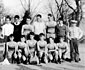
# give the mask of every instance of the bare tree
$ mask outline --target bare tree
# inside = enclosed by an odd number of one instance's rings
[[[61,5],[59,5],[57,0],[54,1],[56,2],[60,15],[61,18],[62,16],[63,20],[66,20],[67,22],[67,19],[72,20],[70,19],[74,19],[78,21],[78,25],[79,25],[81,18],[82,20],[82,14],[81,7],[80,3],[81,5],[80,1],[81,3],[81,0],[74,0],[76,4],[77,8],[75,9],[70,5],[69,4],[67,0],[62,0]],[[74,11],[68,15],[67,14],[69,11],[68,12],[69,8]],[[64,5],[65,7],[65,5],[69,7],[66,9],[65,9]],[[69,18],[64,18],[67,17]]]
[[[25,11],[24,15],[24,19],[26,19],[26,17],[31,17],[32,18],[32,22],[36,16],[36,15],[32,17],[32,16],[35,12],[35,11],[38,7],[40,4],[42,0],[39,0],[38,4],[33,8],[35,9],[31,8],[31,4],[32,0],[24,0],[24,1],[27,6],[27,10],[22,1],[23,0],[20,0],[21,4],[23,7]],[[28,1],[28,2],[27,3],[27,1]]]
[[[0,25],[4,22],[2,20],[4,15],[3,13],[4,11],[4,7],[2,1],[2,0],[0,0]]]

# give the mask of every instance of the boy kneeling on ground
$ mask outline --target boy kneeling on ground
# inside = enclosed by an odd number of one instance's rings
[[[59,40],[59,43],[57,43],[58,50],[59,60],[60,58],[59,62],[61,63],[62,59],[66,59],[67,58],[66,54],[67,55],[69,51],[68,43],[66,42],[64,42],[64,37],[61,36]]]

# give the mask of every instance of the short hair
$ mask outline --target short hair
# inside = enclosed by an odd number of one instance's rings
[[[41,33],[40,32],[39,37],[45,36],[45,34]]]
[[[19,15],[15,15],[14,18],[14,19],[18,18],[19,19],[20,18]]]
[[[65,39],[65,37],[63,36],[59,36],[59,39]]]
[[[31,21],[31,17],[27,17],[26,19],[30,19]]]
[[[2,31],[2,28],[0,26],[0,31]]]
[[[6,19],[12,20],[10,19],[12,18],[8,15],[7,14]]]
[[[8,37],[11,38],[15,36],[12,34]]]
[[[52,14],[48,14],[48,16],[52,17]]]
[[[21,38],[25,38],[25,35],[21,35],[20,39]]]
[[[42,17],[40,14],[37,14],[37,17],[43,18]]]
[[[34,32],[30,32],[29,36],[30,35],[34,35],[33,36],[35,35]]]
[[[49,37],[50,40],[50,38],[54,40],[54,38],[53,37]]]
[[[59,21],[63,21],[63,18],[61,17],[60,16]]]
[[[47,40],[49,44],[50,43],[50,39],[55,40],[53,37],[49,37]]]

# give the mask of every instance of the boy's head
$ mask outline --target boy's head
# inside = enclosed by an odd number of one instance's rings
[[[26,39],[25,40],[25,35],[21,35],[21,40],[23,43]]]
[[[37,21],[41,21],[42,16],[39,14],[37,16]]]
[[[2,32],[2,28],[0,26],[0,35]]]
[[[30,39],[34,39],[35,34],[33,33],[35,32],[30,32]]]
[[[5,23],[10,23],[11,21],[11,17],[8,15],[7,14],[5,21],[7,22]]]
[[[71,23],[73,27],[75,27],[77,23],[77,21],[75,20],[71,20]]]
[[[49,37],[49,43],[53,43],[54,42],[54,38],[53,37]]]
[[[15,22],[18,22],[20,18],[19,15],[15,15],[14,18]]]
[[[60,36],[59,40],[60,42],[64,42],[64,37],[62,36]]]
[[[14,35],[12,33],[9,37],[10,41],[13,41],[14,39]]]
[[[51,20],[53,20],[53,18],[52,14],[48,14],[48,18],[49,22]]]
[[[41,33],[39,34],[40,40],[46,39],[45,38],[45,34]]]
[[[31,20],[31,17],[27,17],[26,19],[26,23],[29,24],[30,24]]]

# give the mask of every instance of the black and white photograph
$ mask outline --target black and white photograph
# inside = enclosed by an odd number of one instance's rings
[[[85,70],[85,0],[0,0],[0,70]]]

